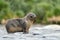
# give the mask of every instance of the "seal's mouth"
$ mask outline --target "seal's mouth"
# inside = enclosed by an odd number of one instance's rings
[[[34,24],[36,22],[36,18],[33,22]]]
[[[34,18],[34,22],[33,23],[37,22],[36,21],[36,15]]]

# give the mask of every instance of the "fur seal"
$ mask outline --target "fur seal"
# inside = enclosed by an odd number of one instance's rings
[[[28,33],[29,31],[29,29],[36,19],[36,15],[34,13],[30,12],[29,13],[28,12],[26,16],[22,18],[10,19],[8,20],[5,26],[8,33],[12,33],[19,32]]]

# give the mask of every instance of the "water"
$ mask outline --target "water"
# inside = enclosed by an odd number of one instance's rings
[[[18,32],[11,34],[9,34],[7,33],[5,28],[4,25],[0,25],[0,40],[60,40],[60,28],[59,30],[60,27],[58,27],[55,25],[51,26],[53,25],[45,25],[47,26],[39,25],[33,25],[30,29],[28,34],[23,34],[22,32]],[[60,25],[59,24],[59,26],[60,26]],[[57,28],[56,29],[56,27],[57,27]]]

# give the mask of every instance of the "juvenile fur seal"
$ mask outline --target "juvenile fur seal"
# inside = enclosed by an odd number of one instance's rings
[[[28,33],[29,31],[30,26],[33,24],[36,18],[36,15],[33,13],[32,12],[28,13],[25,17],[21,18],[13,19],[9,19],[5,26],[8,33],[12,33],[19,32]]]

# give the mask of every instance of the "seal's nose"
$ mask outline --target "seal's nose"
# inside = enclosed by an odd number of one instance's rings
[[[38,16],[34,15],[34,22],[33,23],[37,22],[36,21],[36,17]]]

